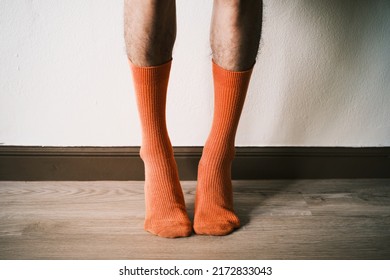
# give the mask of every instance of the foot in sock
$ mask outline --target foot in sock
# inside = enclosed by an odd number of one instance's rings
[[[231,166],[234,155],[234,142],[235,136],[243,106],[252,70],[242,71],[230,71],[222,68],[213,62],[214,96],[214,115],[212,127],[208,138],[204,147],[198,170],[198,183],[196,192],[194,226],[194,230],[197,234],[214,235],[225,235],[230,233],[235,229],[240,227],[240,222],[233,209],[233,197],[231,177]]]
[[[187,214],[184,201],[183,193],[180,185],[176,163],[173,156],[173,152],[166,126],[165,110],[166,104],[166,94],[169,77],[171,61],[159,66],[145,67],[134,66],[130,61],[130,66],[132,71],[138,109],[141,123],[142,133],[141,157],[144,161],[145,169],[145,221],[144,226],[145,230],[162,237],[172,238],[189,236],[192,232],[192,226]]]
[[[217,149],[206,146],[199,164],[198,173],[198,183],[196,192],[194,229],[197,234],[212,235],[225,235],[240,227],[240,221],[233,209],[233,196],[231,179],[231,164],[234,152],[226,153],[218,153]]]
[[[173,157],[173,152],[169,155],[145,152],[145,148],[141,148],[141,156],[145,165],[145,200],[146,212],[144,227],[145,230],[153,234],[163,237],[172,238],[189,236],[192,232],[192,226],[187,215],[183,195],[178,176],[176,163]]]

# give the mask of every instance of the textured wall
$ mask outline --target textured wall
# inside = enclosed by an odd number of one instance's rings
[[[390,146],[390,1],[384,0],[293,0],[266,0],[261,51],[255,68],[237,137],[236,145],[244,146]],[[99,146],[140,145],[140,131],[130,75],[124,49],[122,20],[122,1],[102,0],[68,1],[50,0],[0,0],[0,144],[7,145]],[[197,1],[177,0],[178,20],[178,34],[174,52],[174,60],[169,88],[167,119],[172,142],[176,146],[202,146],[211,124],[213,102],[210,57],[208,38],[212,2],[208,0]]]

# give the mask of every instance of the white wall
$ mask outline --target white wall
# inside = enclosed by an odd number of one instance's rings
[[[238,146],[390,146],[390,0],[361,1],[345,0],[266,0],[261,51],[254,72],[236,141]],[[5,145],[83,146],[140,146],[140,130],[130,74],[124,49],[123,30],[122,1],[102,0],[65,1],[53,0],[0,0],[0,144]],[[212,82],[208,39],[212,0],[177,0],[178,20],[178,32],[170,81],[167,117],[172,143],[177,146],[202,146],[207,136],[212,117]]]

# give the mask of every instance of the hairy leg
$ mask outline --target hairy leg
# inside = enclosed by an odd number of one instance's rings
[[[124,5],[124,31],[127,55],[129,59],[134,65],[141,66],[153,66],[160,65],[169,61],[172,57],[172,51],[176,37],[176,9],[175,0],[125,0]]]
[[[125,0],[125,38],[128,57],[133,76],[136,97],[142,131],[142,142],[140,154],[145,166],[145,218],[144,229],[152,233],[164,237],[182,237],[190,235],[192,231],[192,226],[187,214],[182,191],[179,180],[177,167],[174,158],[172,146],[167,132],[165,112],[166,108],[166,96],[171,64],[172,52],[176,31],[175,2],[166,0]]]
[[[254,65],[258,51],[261,34],[262,24],[262,7],[263,5],[261,0],[214,0],[211,29],[210,34],[210,42],[212,50],[214,62],[218,65],[227,70],[238,71],[242,71],[250,69]]]
[[[214,106],[214,114],[212,127],[204,148],[198,170],[198,182],[196,194],[195,208],[194,229],[197,234],[218,235],[224,235],[229,233],[240,226],[240,222],[233,209],[233,197],[231,177],[231,164],[234,157],[234,141],[237,128],[258,49],[260,37],[262,18],[262,2],[258,0],[227,1],[215,0],[214,5],[211,32],[211,45],[213,52]]]

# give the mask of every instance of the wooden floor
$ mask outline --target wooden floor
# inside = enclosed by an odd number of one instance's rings
[[[241,229],[225,237],[200,236],[194,235],[188,238],[168,239],[156,237],[143,231],[144,202],[143,193],[143,182],[0,182],[0,259],[390,259],[390,180],[362,180],[234,181],[235,206],[243,225]],[[188,209],[192,219],[194,202],[195,182],[182,182]]]

